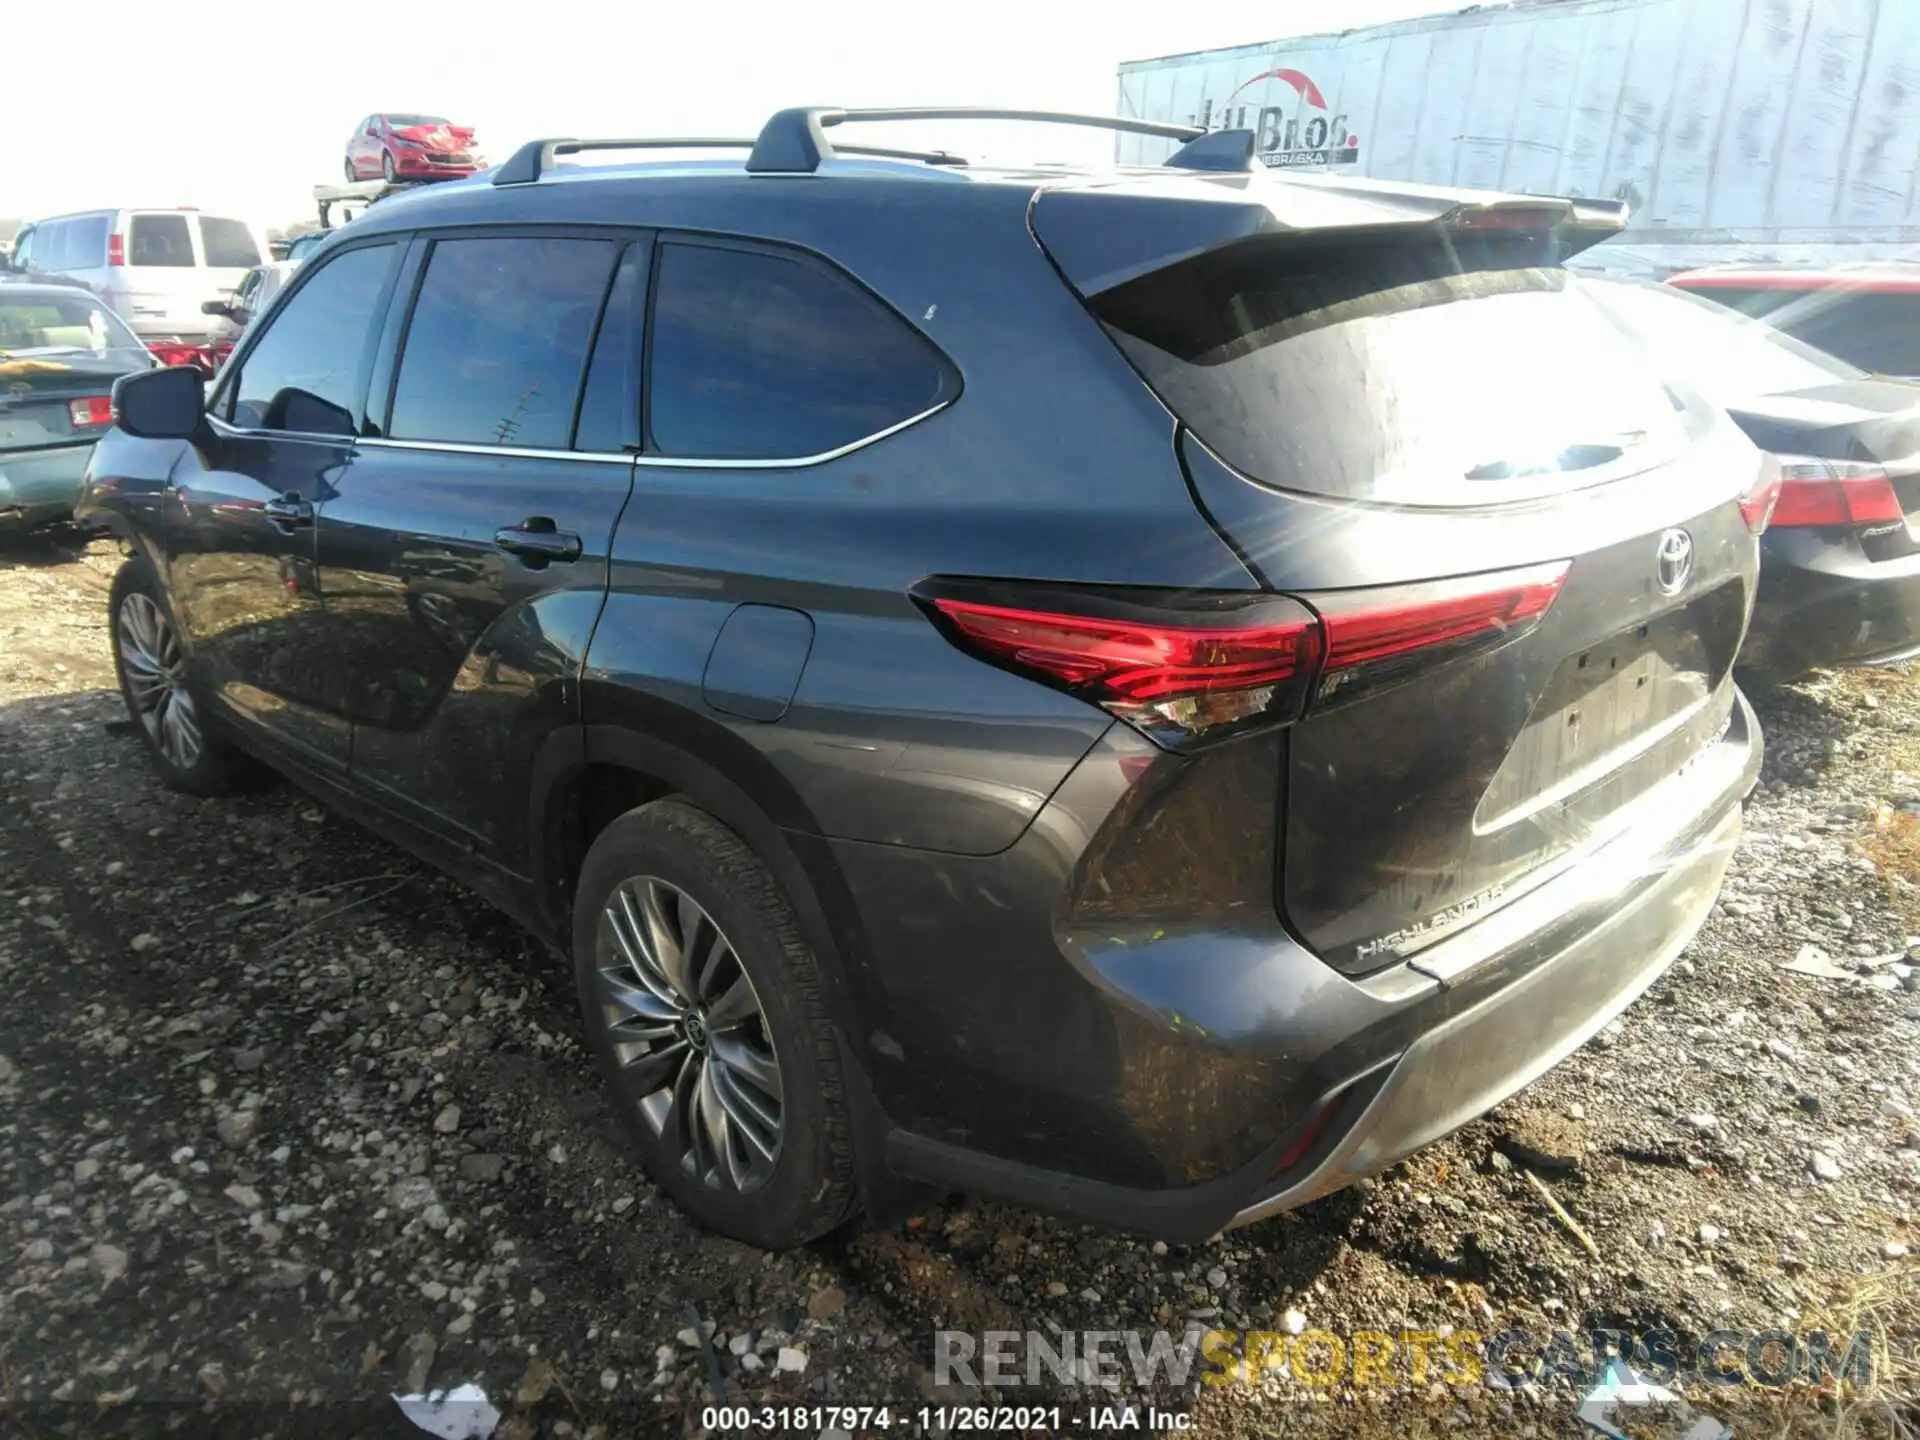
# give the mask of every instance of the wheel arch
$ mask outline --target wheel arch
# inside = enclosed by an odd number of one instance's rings
[[[884,1028],[882,1000],[862,977],[874,974],[857,908],[809,809],[792,786],[759,751],[721,724],[672,703],[629,691],[612,692],[587,686],[582,707],[597,719],[552,736],[535,764],[532,824],[534,887],[546,930],[568,949],[575,882],[592,839],[619,814],[653,800],[677,796],[697,805],[739,833],[779,881],[820,964],[840,1042],[861,1192],[869,1214],[895,1214],[913,1192],[887,1170],[885,1138],[892,1125],[874,1094],[862,1038]]]

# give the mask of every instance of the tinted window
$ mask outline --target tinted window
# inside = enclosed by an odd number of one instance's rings
[[[596,342],[578,419],[574,449],[607,452],[622,450],[630,444],[636,427],[632,423],[638,391],[637,374],[638,333],[648,248],[639,244],[630,248],[615,277]]]
[[[192,267],[195,263],[186,214],[181,214],[135,215],[129,222],[127,249],[128,264],[136,266]]]
[[[662,454],[684,457],[799,458],[831,451],[916,416],[940,401],[948,386],[948,369],[929,343],[847,278],[813,262],[763,252],[669,243],[662,246],[652,328],[648,399],[651,445]]]
[[[238,397],[231,413],[235,424],[251,428],[283,429],[328,434],[354,434],[362,360],[381,300],[395,246],[383,244],[346,251],[313,270],[247,353],[232,392]]]
[[[105,215],[92,215],[78,218],[67,223],[66,247],[66,268],[73,269],[105,267],[109,218]]]
[[[394,438],[539,448],[567,448],[587,354],[619,247],[614,242],[555,238],[441,240],[432,251],[406,335],[394,395],[390,433]]]
[[[1679,378],[1717,405],[1733,408],[1756,397],[1818,387],[1859,378],[1858,371],[1781,333],[1766,322],[1749,318],[1671,287],[1596,280],[1584,282],[1603,309],[1666,363]]]
[[[1270,484],[1297,491],[1394,503],[1448,505],[1500,501],[1502,483],[1525,482],[1526,492],[1602,482],[1629,456],[1648,463],[1680,440],[1670,398],[1633,344],[1554,269],[1509,264],[1498,245],[1484,252],[1407,226],[1379,238],[1290,236],[1235,245],[1178,261],[1091,296],[1088,304],[1163,401],[1232,466]]]
[[[252,234],[242,222],[229,218],[204,216],[199,218],[206,265],[212,267],[249,268],[262,262]]]
[[[1769,323],[1815,347],[1870,372],[1895,376],[1920,376],[1920,294],[1910,292],[1826,291],[1801,297],[1768,316]]]
[[[34,253],[36,266],[43,270],[55,272],[65,269],[65,238],[70,232],[69,221],[55,221],[43,225],[34,237]]]

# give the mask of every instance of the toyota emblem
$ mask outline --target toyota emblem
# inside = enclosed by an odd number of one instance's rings
[[[1685,529],[1672,528],[1665,531],[1660,538],[1656,554],[1656,576],[1659,589],[1663,594],[1672,595],[1682,590],[1690,578],[1693,566],[1693,541]]]

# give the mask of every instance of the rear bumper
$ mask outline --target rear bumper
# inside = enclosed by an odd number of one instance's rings
[[[1764,556],[1754,611],[1740,665],[1774,678],[1789,679],[1815,668],[1880,664],[1910,657],[1920,646],[1920,569],[1910,560],[1878,564],[1828,548],[1815,554],[1816,565],[1796,563],[1797,556],[1768,549]]]
[[[93,446],[89,443],[26,451],[0,452],[0,531],[22,529],[71,518],[82,489],[85,472]]]
[[[1551,1068],[1619,1014],[1673,963],[1710,911],[1740,831],[1740,804],[1758,777],[1762,748],[1758,724],[1739,696],[1725,736],[1648,797],[1646,817],[1535,891],[1416,958],[1429,974],[1405,965],[1352,981],[1279,932],[1206,935],[1200,945],[1123,944],[1105,954],[1067,939],[1064,949],[1109,1009],[1105,1027],[1090,1022],[1065,986],[1032,963],[1024,967],[1054,993],[1002,992],[1004,1006],[1045,1005],[1053,1044],[1029,1084],[1052,1082],[1056,1097],[1028,1094],[1019,1108],[1022,1126],[994,1148],[939,1134],[928,1120],[895,1128],[887,1138],[887,1162],[896,1173],[1174,1239],[1195,1240],[1290,1209],[1374,1174],[1483,1113]],[[1162,1161],[1163,1184],[1115,1183],[1108,1160],[1135,1147]],[[955,1056],[975,1074],[942,1077],[994,1099],[994,1077],[979,1075],[980,1054]],[[1075,1067],[1082,1107],[1062,1117],[1049,1116]],[[957,996],[948,1003],[965,1052],[968,1001]],[[1056,1119],[1066,1123],[1041,1156],[1023,1138],[1043,1135]],[[1453,945],[1468,959],[1455,966],[1441,952]],[[1178,1183],[1182,1169],[1202,1183]]]

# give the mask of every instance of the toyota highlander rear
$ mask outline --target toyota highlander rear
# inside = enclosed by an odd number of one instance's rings
[[[1261,596],[1112,593],[936,579],[920,598],[950,640],[985,660],[1086,698],[1125,723],[1064,785],[1033,827],[1058,845],[1060,825],[1086,836],[1053,923],[1056,943],[1114,1012],[1128,1130],[1146,1137],[1132,1170],[1109,1143],[1108,1184],[1049,1181],[1044,1168],[998,1167],[914,1136],[896,1140],[894,1163],[1161,1230],[1198,1233],[1296,1204],[1382,1167],[1496,1104],[1581,1043],[1656,979],[1706,916],[1738,832],[1739,805],[1758,772],[1761,736],[1731,676],[1753,601],[1758,543],[1776,489],[1761,456],[1718,409],[1672,387],[1567,278],[1559,260],[1617,228],[1619,215],[1561,201],[1486,201],[1412,188],[1228,176],[1051,189],[1031,207],[1035,238],[1174,423],[1172,451],[1195,503],[1260,584]],[[1070,1005],[1055,1020],[1064,1033],[1084,1028]]]

